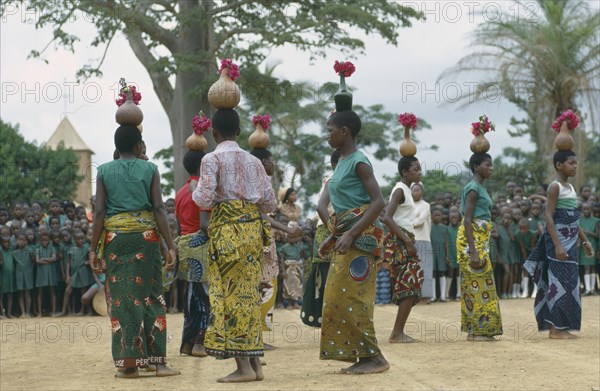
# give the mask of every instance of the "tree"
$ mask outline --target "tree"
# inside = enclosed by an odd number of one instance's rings
[[[300,2],[285,0],[278,1],[266,0],[214,1],[170,0],[145,1],[117,0],[66,0],[62,2],[50,2],[43,0],[4,1],[3,9],[20,4],[37,10],[36,28],[50,26],[54,31],[52,39],[44,49],[31,51],[34,57],[40,57],[52,43],[74,51],[78,37],[68,31],[68,22],[80,12],[97,27],[97,37],[90,43],[97,47],[103,45],[105,54],[112,40],[120,33],[124,35],[136,56],[149,73],[155,91],[169,118],[173,140],[175,162],[181,162],[191,119],[201,110],[208,114],[212,112],[206,97],[207,89],[217,77],[216,70],[217,58],[234,58],[244,67],[262,62],[267,56],[270,49],[288,44],[309,53],[311,58],[324,55],[327,48],[339,49],[344,52],[364,50],[364,42],[352,35],[356,30],[378,34],[387,42],[396,45],[398,28],[411,26],[411,20],[424,18],[422,14],[413,8],[384,0],[361,0],[331,1],[307,0]],[[101,75],[102,60],[95,64],[85,66],[79,71],[78,76]],[[182,164],[175,164],[175,187],[181,186],[186,179]]]
[[[51,198],[72,199],[78,184],[84,179],[77,174],[79,167],[77,158],[72,150],[60,147],[56,150],[51,150],[25,141],[19,133],[18,125],[13,126],[0,120],[0,132],[2,139],[0,146],[0,204],[8,205],[17,200],[25,200],[46,202]]]
[[[478,49],[461,59],[456,66],[444,72],[441,78],[463,74],[478,75],[485,74],[489,79],[483,81],[461,97],[466,104],[484,100],[492,93],[500,92],[526,114],[526,118],[512,121],[516,128],[511,134],[515,136],[528,135],[536,147],[536,153],[546,164],[546,179],[554,178],[555,173],[551,163],[554,150],[551,123],[564,110],[571,108],[587,115],[592,130],[596,129],[599,86],[594,82],[600,75],[600,47],[597,34],[600,29],[600,12],[592,10],[589,4],[584,1],[563,1],[549,0],[525,1],[515,0],[512,9],[517,8],[516,16],[508,19],[504,16],[495,20],[489,20],[479,25],[472,38],[472,45]],[[579,170],[576,181],[579,186],[584,180],[584,170]],[[584,161],[585,150],[576,143],[576,151]],[[584,132],[586,127],[582,126],[576,132]],[[530,18],[522,20],[525,15]]]

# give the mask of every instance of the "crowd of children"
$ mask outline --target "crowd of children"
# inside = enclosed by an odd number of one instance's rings
[[[2,247],[0,251],[0,316],[10,318],[15,316],[26,317],[47,315],[60,316],[70,313],[91,314],[90,302],[91,298],[84,294],[95,284],[100,284],[101,277],[93,273],[89,265],[88,253],[90,249],[89,240],[91,233],[92,215],[82,206],[75,206],[73,202],[66,200],[51,199],[44,210],[41,202],[16,202],[9,208],[0,205],[0,240]]]

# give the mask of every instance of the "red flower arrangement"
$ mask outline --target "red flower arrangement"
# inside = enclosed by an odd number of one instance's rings
[[[141,94],[137,90],[135,86],[131,85],[128,86],[124,78],[120,78],[119,84],[121,85],[119,97],[116,101],[118,107],[125,103],[128,92],[132,91],[133,100],[134,104],[139,105],[140,100],[142,99]]]
[[[349,77],[354,73],[356,69],[353,63],[349,62],[350,61],[343,62],[335,61],[334,65],[334,69],[337,74],[341,76],[348,77]]]
[[[560,132],[561,125],[565,121],[567,121],[567,125],[570,130],[574,130],[578,126],[580,121],[577,115],[570,109],[561,114],[557,119],[553,122],[552,127],[557,133]]]
[[[495,131],[495,125],[489,121],[488,117],[485,115],[483,115],[479,117],[479,122],[475,122],[471,124],[472,128],[471,132],[475,136],[482,135],[490,131]]]
[[[240,76],[239,69],[238,65],[234,64],[232,60],[230,59],[222,59],[221,61],[221,65],[219,69],[219,73],[221,73],[224,69],[228,69],[227,74],[232,80],[233,81]]]
[[[271,122],[270,115],[266,114],[268,115],[254,115],[252,119],[253,126],[257,126],[259,123],[265,132],[267,130],[270,123]]]
[[[408,112],[403,114],[399,115],[398,120],[398,122],[402,124],[403,127],[408,128],[416,129],[417,123],[417,117],[413,114]]]
[[[207,131],[212,125],[212,123],[210,119],[204,115],[202,111],[192,119],[192,126],[193,130],[196,135],[201,135]]]

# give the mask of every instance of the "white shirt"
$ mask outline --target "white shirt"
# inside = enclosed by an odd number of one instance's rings
[[[391,193],[390,198],[390,202],[395,191],[398,189],[402,190],[404,194],[404,202],[397,207],[393,217],[394,222],[400,227],[403,228],[409,232],[414,233],[415,231],[413,226],[414,216],[414,209],[415,203],[412,197],[412,193],[409,187],[402,182],[398,182],[392,190]]]
[[[415,240],[420,241],[425,241],[430,242],[431,226],[431,216],[430,207],[429,203],[428,203],[423,200],[414,202],[414,219],[413,224],[414,228]]]

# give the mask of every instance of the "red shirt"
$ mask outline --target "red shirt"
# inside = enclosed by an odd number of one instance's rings
[[[192,193],[190,190],[190,184],[192,180],[198,181],[199,176],[190,176],[187,181],[176,194],[175,200],[176,206],[176,211],[175,211],[181,230],[180,234],[183,235],[191,234],[197,232],[200,228],[200,213],[203,209],[199,208],[197,204],[192,199]]]

